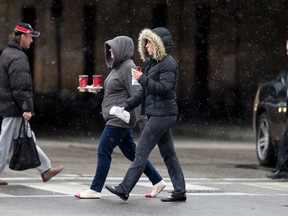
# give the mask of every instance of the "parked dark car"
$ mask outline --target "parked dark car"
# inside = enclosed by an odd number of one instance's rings
[[[256,137],[256,149],[257,155],[260,165],[267,166],[276,166],[277,155],[279,144],[280,137],[286,120],[287,100],[287,90],[286,86],[287,78],[288,71],[284,70],[280,72],[277,78],[269,82],[260,85],[257,91],[254,103],[253,110],[253,127],[254,133]]]

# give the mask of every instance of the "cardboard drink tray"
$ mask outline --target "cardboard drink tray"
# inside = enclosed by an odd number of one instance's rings
[[[102,86],[98,86],[94,87],[93,85],[88,85],[85,87],[80,87],[76,88],[80,91],[78,92],[92,92],[92,93],[96,92],[100,92],[103,88]]]

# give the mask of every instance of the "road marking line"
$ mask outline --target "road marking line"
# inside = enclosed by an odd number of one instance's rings
[[[202,178],[185,178],[186,182],[187,195],[190,196],[287,196],[288,189],[288,185],[286,181],[271,181],[264,178],[257,179],[255,178]],[[76,193],[88,189],[94,176],[64,175],[57,176],[47,183],[43,183],[39,177],[30,177],[0,178],[9,182],[8,187],[4,186],[0,187],[0,198],[20,197],[71,197]],[[233,184],[248,186],[256,188],[260,188],[275,191],[272,193],[268,193],[264,190],[262,194],[259,189],[259,193],[235,192],[229,192],[229,189],[222,189],[227,185],[235,185]],[[28,187],[29,193],[30,195],[21,194],[20,196],[12,194],[9,194],[9,189],[5,194],[5,190],[1,190],[12,186],[24,186],[23,193],[25,193],[25,187]],[[137,185],[145,188],[149,188],[147,192],[150,192],[152,186],[148,179],[143,177],[139,181]],[[122,179],[122,177],[108,177],[105,183],[114,184],[119,183]],[[165,178],[167,185],[164,191],[170,193],[173,189],[172,184],[169,178]],[[102,196],[113,196],[104,188],[103,187]],[[40,195],[35,194],[31,194],[31,188],[34,189],[36,194],[38,189],[42,191]],[[144,196],[143,194],[131,193],[130,196]],[[43,194],[46,190],[47,195]],[[206,185],[213,185],[211,187]]]

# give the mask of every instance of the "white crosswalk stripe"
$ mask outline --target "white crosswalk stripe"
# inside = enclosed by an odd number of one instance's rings
[[[258,178],[253,179],[239,178],[186,178],[186,187],[188,196],[260,196],[258,195],[267,196],[273,194],[273,196],[288,196],[288,182],[282,181],[274,181]],[[93,176],[65,175],[59,175],[52,180],[46,183],[41,182],[41,179],[37,178],[1,178],[8,181],[9,185],[0,187],[0,198],[11,197],[70,197],[79,192],[89,188]],[[130,195],[133,196],[142,196],[146,192],[150,192],[151,184],[146,178],[141,178],[137,184],[137,185]],[[110,177],[106,179],[106,184],[117,185],[123,178]],[[163,179],[168,183],[164,191],[171,192],[173,188],[169,179]],[[111,196],[111,194],[105,189],[103,189],[102,196]]]

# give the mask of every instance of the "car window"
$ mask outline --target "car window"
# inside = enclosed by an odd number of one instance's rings
[[[280,72],[281,82],[284,86],[287,86],[288,82],[287,84],[287,77],[288,71],[284,70]]]
[[[283,86],[282,82],[276,82],[274,85],[274,87],[276,90],[278,92],[283,89],[284,85]]]

